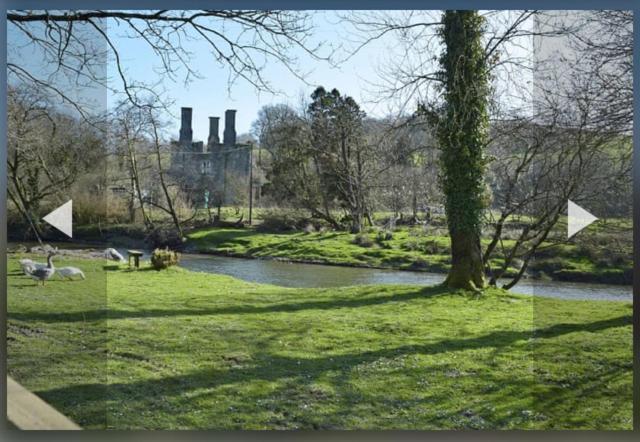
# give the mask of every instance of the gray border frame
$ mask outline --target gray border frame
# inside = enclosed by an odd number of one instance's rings
[[[536,440],[543,438],[550,440],[600,440],[607,438],[626,440],[635,440],[640,432],[640,278],[634,278],[633,292],[634,380],[633,384],[634,398],[633,404],[634,430],[630,432],[614,432],[556,431],[546,432],[500,431],[469,432],[465,431],[394,431],[376,432],[366,431],[336,432],[237,432],[214,431],[154,432],[139,433],[106,430],[76,433],[72,435],[66,432],[51,433],[6,431],[6,421],[4,417],[0,421],[2,440],[36,440],[69,440],[76,437],[89,437],[93,440],[125,439],[172,440],[181,439],[210,440],[211,436],[226,440],[281,440],[293,438],[303,438],[307,440],[422,440],[429,438],[440,440]],[[633,199],[634,235],[634,275],[640,275],[640,157],[640,134],[637,129],[640,119],[639,111],[640,83],[640,53],[638,46],[640,31],[640,7],[633,0],[610,0],[605,3],[595,0],[478,0],[308,0],[303,3],[299,0],[181,0],[178,4],[181,9],[199,9],[205,7],[240,9],[244,8],[267,9],[444,9],[590,9],[634,9],[634,141],[633,164],[634,195]],[[6,219],[6,52],[6,20],[0,20],[0,113],[0,225],[0,323],[0,393],[1,397],[0,416],[6,416],[6,314],[7,310],[6,279],[6,250],[7,242]],[[177,4],[170,0],[49,0],[0,0],[2,15],[9,9],[133,9],[170,9]]]

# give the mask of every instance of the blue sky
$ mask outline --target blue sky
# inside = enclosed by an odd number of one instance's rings
[[[224,110],[237,109],[236,128],[238,134],[250,131],[252,122],[256,119],[258,111],[263,105],[283,102],[299,107],[302,96],[308,97],[317,84],[330,88],[337,87],[343,93],[353,96],[367,112],[375,116],[381,114],[380,106],[368,102],[372,88],[369,82],[376,77],[376,67],[382,60],[386,49],[393,41],[392,37],[373,43],[338,68],[323,61],[314,60],[300,49],[291,52],[299,59],[299,69],[309,75],[305,76],[307,84],[275,61],[266,65],[264,75],[278,93],[258,92],[255,87],[242,79],[237,80],[228,90],[229,70],[215,61],[206,43],[201,40],[188,43],[193,54],[191,67],[203,76],[185,85],[182,81],[163,80],[169,98],[175,101],[172,112],[176,122],[175,132],[177,136],[180,106],[193,107],[193,123],[194,139],[206,140],[208,133],[208,116],[220,116],[222,133]],[[153,83],[161,79],[152,71],[159,65],[159,60],[142,42],[124,38],[116,38],[128,76]],[[341,36],[344,32],[333,13],[320,12],[314,15],[315,25],[314,40],[327,42],[325,53],[331,52],[330,47],[345,43]],[[114,27],[108,27],[109,33],[115,36],[123,33]],[[341,52],[334,55],[340,56]]]
[[[398,103],[383,99],[378,86],[380,82],[379,72],[380,68],[398,65],[414,66],[432,62],[432,57],[438,55],[438,50],[421,55],[405,56],[396,34],[389,34],[368,44],[357,54],[335,67],[326,62],[313,59],[301,49],[294,49],[291,54],[298,57],[300,70],[306,74],[306,83],[298,78],[277,62],[267,63],[263,75],[279,93],[258,92],[255,87],[242,79],[237,80],[228,90],[229,68],[225,65],[220,65],[213,57],[209,46],[201,39],[193,39],[185,44],[191,55],[190,66],[203,78],[194,78],[186,85],[183,80],[185,72],[179,72],[176,79],[162,78],[157,72],[160,60],[141,39],[125,38],[126,27],[120,27],[113,21],[109,21],[105,27],[117,48],[127,77],[133,81],[151,84],[160,83],[166,91],[166,95],[172,102],[171,114],[165,117],[174,126],[168,128],[169,135],[177,138],[180,112],[180,106],[193,107],[193,122],[194,140],[206,140],[208,133],[208,116],[224,116],[225,109],[237,109],[236,128],[238,134],[249,132],[260,108],[266,104],[286,103],[299,108],[302,98],[308,98],[315,86],[321,85],[327,88],[337,87],[343,94],[351,95],[369,115],[376,117],[385,116],[398,107]],[[340,22],[338,13],[330,11],[313,12],[314,29],[310,47],[319,41],[325,44],[322,54],[327,55],[332,47],[342,47],[333,54],[338,60],[357,44],[351,28]],[[33,70],[47,72],[55,67],[42,62],[42,58],[28,46],[23,47],[24,38],[9,25],[8,30],[9,49],[8,60],[19,60],[19,64]],[[82,89],[70,83],[62,87],[71,96],[90,97],[103,109],[116,103],[119,97],[101,90]],[[111,62],[103,64],[114,88],[119,85],[115,64]],[[418,12],[413,19],[425,21],[424,12]],[[438,20],[438,12],[430,11]],[[221,120],[221,132],[225,122]]]

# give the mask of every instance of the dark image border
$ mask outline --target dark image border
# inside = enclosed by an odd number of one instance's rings
[[[640,275],[640,235],[638,231],[640,223],[640,135],[636,129],[640,121],[639,111],[640,107],[640,52],[637,48],[640,34],[640,6],[632,0],[610,0],[606,2],[594,0],[524,0],[520,1],[498,0],[475,1],[463,0],[335,0],[234,0],[182,0],[178,2],[167,0],[91,0],[77,1],[51,0],[47,1],[11,0],[0,0],[3,14],[9,9],[175,9],[227,8],[234,9],[412,9],[539,9],[633,9],[635,14],[634,21],[634,150],[633,161],[634,199],[634,274]],[[88,437],[92,440],[130,439],[167,440],[210,440],[214,438],[220,440],[284,440],[289,438],[309,440],[420,440],[430,439],[445,440],[535,440],[543,438],[547,440],[600,440],[605,439],[636,440],[640,431],[640,296],[640,278],[634,278],[633,294],[634,374],[634,432],[580,432],[574,431],[552,432],[494,431],[472,432],[463,431],[373,432],[240,432],[198,431],[150,433],[113,431],[95,431],[71,434],[64,432],[48,433],[11,431],[0,436],[1,440],[71,440],[76,437]],[[1,65],[0,74],[0,143],[0,179],[0,245],[5,252],[7,245],[6,216],[6,191],[7,181],[6,160],[6,41],[0,44]],[[2,325],[0,329],[0,394],[3,398],[0,407],[0,414],[6,417],[6,323],[7,319],[6,252],[0,254],[0,315]],[[6,21],[0,22],[0,40],[6,40]],[[3,416],[0,428],[5,432],[6,420]]]

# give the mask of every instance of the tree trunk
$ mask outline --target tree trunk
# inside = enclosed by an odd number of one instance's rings
[[[445,199],[445,207],[451,240],[452,265],[445,283],[449,288],[479,290],[485,287],[483,258],[480,243],[480,234],[482,227],[482,213],[487,204],[483,197],[485,188],[484,180],[485,164],[483,153],[488,137],[488,113],[487,109],[488,77],[484,47],[482,39],[484,19],[475,11],[445,11],[443,18],[443,30],[442,34],[445,50],[439,61],[443,69],[445,106],[437,124],[437,132],[441,150],[440,158],[442,169],[441,184]]]
[[[9,188],[8,193],[9,197],[11,198],[18,211],[20,212],[24,219],[26,219],[30,226],[32,231],[35,235],[36,239],[40,245],[43,245],[42,238],[42,233],[37,225],[33,222],[33,218],[29,212],[29,210],[24,208],[24,202],[20,204],[13,194]],[[19,201],[23,201],[22,199]]]
[[[413,219],[417,222],[418,218],[418,211],[417,196],[417,192],[415,188],[415,186],[412,191],[412,215]]]
[[[475,290],[483,288],[485,284],[482,254],[479,235],[472,233],[459,231],[451,233],[451,243],[452,265],[444,284],[451,288],[460,288],[470,290]]]
[[[362,217],[359,211],[357,210],[356,210],[351,213],[352,218],[351,233],[352,233],[356,234],[361,232],[362,230]]]
[[[369,211],[367,211],[365,215],[368,223],[370,227],[373,227],[374,225],[373,218],[372,220],[371,212]]]
[[[174,203],[170,195],[168,187],[165,181],[165,177],[162,164],[162,157],[160,149],[160,142],[155,121],[153,121],[152,128],[153,128],[154,144],[158,170],[159,182],[164,194],[166,200],[168,212],[171,217],[177,232],[181,239],[183,238],[183,232]]]

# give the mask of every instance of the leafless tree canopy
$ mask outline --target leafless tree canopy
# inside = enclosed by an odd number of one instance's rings
[[[293,49],[298,49],[314,59],[328,59],[320,54],[320,44],[309,43],[313,26],[308,12],[247,10],[238,11],[220,10],[176,11],[171,10],[141,11],[106,11],[102,10],[70,11],[13,11],[7,14],[10,27],[14,29],[42,54],[43,65],[55,67],[52,72],[37,72],[15,58],[8,63],[9,74],[26,83],[45,87],[86,117],[86,109],[58,81],[63,78],[77,85],[98,88],[110,88],[124,93],[131,102],[140,104],[142,95],[157,94],[162,85],[153,85],[128,77],[123,60],[125,56],[114,35],[144,42],[160,62],[158,72],[160,78],[187,82],[203,74],[193,69],[191,62],[195,55],[190,49],[190,44],[197,40],[206,42],[211,56],[222,66],[229,70],[228,88],[240,79],[246,81],[260,91],[273,91],[273,87],[262,71],[268,62],[279,62],[298,78],[305,79]],[[111,61],[115,64],[116,79],[107,78],[106,64]]]
[[[567,198],[601,208],[607,214],[624,208],[604,205],[603,195],[626,195],[630,184],[631,146],[628,138],[632,122],[632,77],[633,17],[631,11],[587,11],[577,12],[539,11],[486,11],[485,50],[493,87],[490,101],[492,134],[487,147],[490,185],[494,202],[486,215],[491,240],[483,254],[493,284],[512,266],[518,269],[517,276],[505,285],[509,288],[518,281],[541,246],[548,247],[555,240],[553,232],[565,210]],[[389,34],[395,34],[397,46],[391,49],[388,61],[379,68],[379,80],[371,85],[379,100],[396,102],[399,112],[412,114],[417,107],[424,115],[436,112],[442,102],[441,80],[437,62],[442,49],[438,37],[441,28],[437,11],[367,11],[343,14],[343,19],[356,30],[355,51]],[[505,241],[505,227],[516,216],[527,220],[515,236],[515,242]],[[488,262],[498,254],[503,260],[502,268],[492,269]]]

